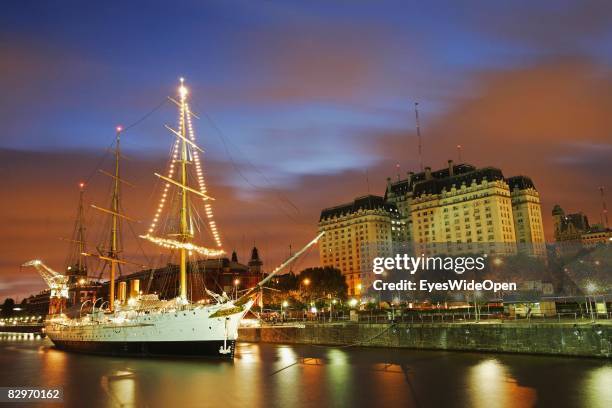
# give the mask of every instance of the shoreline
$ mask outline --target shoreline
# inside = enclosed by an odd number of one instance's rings
[[[556,356],[605,359],[612,359],[612,324],[608,323],[511,323],[485,322],[473,323],[401,323],[392,324],[351,323],[346,322],[330,324],[307,324],[287,326],[281,325],[239,329],[239,342],[316,345],[342,347],[361,347],[402,348],[420,350],[433,350]]]

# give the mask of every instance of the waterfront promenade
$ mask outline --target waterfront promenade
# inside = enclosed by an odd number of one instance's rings
[[[239,337],[241,341],[295,344],[328,345],[347,347],[380,347],[434,350],[446,350],[535,354],[603,358],[612,358],[612,321],[606,319],[593,321],[583,320],[513,320],[490,319],[477,321],[434,322],[430,321],[409,322],[405,320],[352,322],[348,321],[336,322],[292,322],[280,324],[265,324],[260,327],[241,328]]]

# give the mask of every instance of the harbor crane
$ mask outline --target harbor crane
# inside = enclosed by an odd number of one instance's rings
[[[50,294],[49,315],[55,315],[60,314],[66,309],[66,301],[69,297],[68,290],[68,277],[64,275],[60,274],[44,264],[41,260],[32,260],[22,264],[22,267],[34,267],[38,272],[50,288]]]

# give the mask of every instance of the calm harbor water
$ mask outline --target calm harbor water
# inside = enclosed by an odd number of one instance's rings
[[[49,340],[22,335],[0,334],[0,386],[64,387],[65,406],[86,407],[299,407],[390,406],[405,407],[515,407],[532,406],[555,407],[612,407],[612,361],[530,356],[380,349],[346,348],[260,344],[239,344],[234,363],[203,360],[135,359],[78,355],[55,350]]]

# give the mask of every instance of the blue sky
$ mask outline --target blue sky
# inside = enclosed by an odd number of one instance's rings
[[[457,159],[456,144],[464,145],[463,161],[501,167],[506,175],[526,174],[532,176],[542,196],[545,225],[550,234],[549,211],[555,203],[599,217],[598,186],[611,187],[609,159],[612,149],[612,6],[606,1],[543,1],[539,2],[441,1],[360,1],[197,1],[150,2],[4,1],[0,21],[0,110],[2,163],[0,177],[28,188],[14,199],[27,205],[30,191],[41,186],[38,166],[45,163],[58,173],[48,182],[54,202],[39,217],[69,219],[70,215],[56,212],[72,201],[62,202],[62,187],[91,172],[96,158],[112,141],[115,125],[134,123],[176,92],[178,78],[184,75],[191,90],[193,109],[203,117],[195,124],[205,155],[210,187],[256,208],[273,208],[271,212],[251,212],[251,219],[265,220],[266,226],[252,226],[266,236],[234,237],[234,241],[267,242],[271,251],[276,241],[305,241],[315,231],[319,210],[367,193],[366,173],[373,192],[383,194],[386,177],[401,171],[418,170],[413,103],[419,101],[426,165],[441,168],[449,158]],[[149,172],[166,156],[172,139],[162,127],[176,121],[176,109],[168,102],[124,135],[124,146]],[[291,239],[279,232],[285,219],[277,218],[279,193],[298,203],[304,230]],[[233,229],[230,219],[220,219],[220,228]]]

